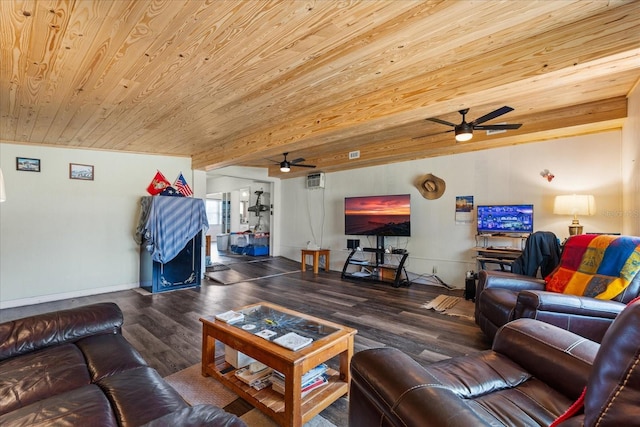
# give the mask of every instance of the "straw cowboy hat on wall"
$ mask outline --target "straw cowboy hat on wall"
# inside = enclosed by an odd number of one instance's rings
[[[425,175],[417,177],[414,184],[420,192],[424,198],[430,200],[434,200],[440,198],[444,194],[446,187],[444,180],[430,173]]]

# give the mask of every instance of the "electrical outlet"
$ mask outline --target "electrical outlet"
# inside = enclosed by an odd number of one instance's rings
[[[352,151],[348,153],[348,157],[350,160],[353,159],[358,159],[360,156],[360,151],[358,150],[354,151]]]
[[[437,266],[434,265],[432,268],[432,274],[437,274],[438,270]]]

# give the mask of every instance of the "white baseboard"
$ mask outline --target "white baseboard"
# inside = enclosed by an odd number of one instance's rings
[[[132,289],[140,287],[137,281],[136,283],[105,287],[87,289],[70,292],[45,295],[6,301],[0,301],[0,309],[12,308],[61,300],[72,298],[75,298],[100,294]]]

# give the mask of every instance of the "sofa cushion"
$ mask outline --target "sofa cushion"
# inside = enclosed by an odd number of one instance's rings
[[[443,393],[443,389],[453,392],[465,405],[488,423],[493,423],[498,419],[506,425],[546,425],[570,403],[570,399],[536,378],[505,356],[494,352],[487,351],[467,356],[443,360],[424,367],[425,371],[438,381],[428,386],[437,388],[433,390],[416,390],[408,395],[396,411],[406,404],[407,411],[421,399],[432,399],[443,404],[453,398]],[[411,399],[419,399],[412,404]]]
[[[6,413],[54,395],[58,395],[77,388],[88,385],[91,381],[82,352],[74,344],[64,344],[59,346],[53,347],[27,354],[0,362],[0,413]]]
[[[174,411],[180,410],[189,406],[175,389],[165,382],[155,370],[149,367],[140,367],[132,369],[101,379],[97,383],[110,401],[122,427],[139,426]]]
[[[128,342],[121,334],[104,334],[84,338],[76,342],[76,344],[83,354],[91,376],[92,382],[96,382],[105,377],[113,375],[117,373],[147,365],[146,361],[142,357]]]
[[[549,291],[609,300],[616,299],[628,287],[640,270],[640,238],[628,236],[594,235],[575,235],[566,242],[561,262],[558,266],[546,279],[547,285],[545,290]]]
[[[94,426],[98,424],[102,427],[117,427],[118,423],[108,400],[97,385],[88,385],[47,398],[0,416],[0,424],[4,427],[13,427],[54,426],[58,427],[73,426]]]
[[[47,313],[7,322],[0,323],[0,361],[44,348],[60,344],[74,342],[80,338],[103,333],[114,333],[119,332],[123,323],[123,314],[115,303],[100,303],[87,306]]]

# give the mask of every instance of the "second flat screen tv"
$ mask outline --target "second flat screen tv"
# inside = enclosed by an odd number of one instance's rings
[[[477,230],[478,234],[484,234],[488,233],[492,234],[509,233],[533,233],[533,205],[529,204],[515,204],[513,205],[479,205],[477,208]]]
[[[403,194],[401,195],[390,195],[355,197],[349,197],[345,198],[345,235],[395,236],[410,236],[410,194]]]

